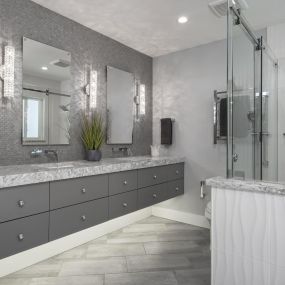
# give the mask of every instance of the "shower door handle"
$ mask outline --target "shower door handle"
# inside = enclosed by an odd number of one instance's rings
[[[239,157],[237,153],[234,153],[232,157],[233,161],[233,162],[237,162],[238,161],[238,157]]]

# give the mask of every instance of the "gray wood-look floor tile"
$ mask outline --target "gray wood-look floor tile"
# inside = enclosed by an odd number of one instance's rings
[[[167,219],[158,217],[156,216],[151,216],[147,218],[136,223],[139,224],[162,224],[160,223],[166,224],[170,224],[168,223],[173,224],[177,224],[177,222],[172,220]]]
[[[127,257],[127,264],[128,270],[129,272],[148,271],[152,271],[162,269],[171,269],[178,268],[189,267],[191,264],[187,257],[186,257],[182,255],[147,255],[143,256],[131,256]]]
[[[211,275],[209,270],[205,269],[199,269],[201,270],[193,269],[184,269],[182,270],[177,270],[175,271],[176,277],[177,280],[179,285],[192,285],[190,284],[197,285],[210,285],[211,283]]]
[[[105,278],[105,285],[177,285],[177,281],[173,272],[169,271],[163,271],[161,272],[140,272],[134,273],[112,274],[107,274]]]
[[[29,285],[29,284],[31,280],[27,278],[28,279],[20,278],[1,278],[0,281],[0,285]]]
[[[172,241],[170,242],[152,242],[144,243],[146,254],[159,254],[176,253],[180,253],[193,252],[198,251],[199,253],[201,249],[199,245],[193,241]]]
[[[59,276],[68,276],[89,275],[93,275],[111,273],[118,273],[127,272],[126,260],[125,257],[109,257],[111,258],[106,258],[87,260],[86,259],[71,261],[64,262],[60,271]]]
[[[40,278],[33,278],[29,284],[30,285],[103,285],[104,283],[104,275],[91,275],[87,276],[76,276],[60,277],[54,278],[56,277]]]
[[[108,257],[119,256],[141,255],[145,254],[144,246],[143,245],[139,243],[133,244],[129,244],[125,243],[127,244],[113,244],[101,245],[99,246],[95,244],[93,244],[89,246],[86,254],[86,258]]]
[[[125,228],[106,235],[81,246],[65,252],[48,260],[27,268],[4,278],[0,279],[0,285],[101,285],[194,285],[210,285],[210,234],[209,230],[152,216]]]
[[[61,269],[62,263],[62,261],[58,261],[53,259],[49,259],[49,260],[39,263],[17,272],[12,275],[8,276],[14,279],[14,277],[18,278],[23,277],[23,278],[36,277],[51,277],[58,276],[59,273]]]
[[[110,244],[115,243],[119,244],[128,243],[140,243],[153,241],[157,241],[158,239],[157,234],[155,233],[146,233],[142,232],[138,233],[137,232],[133,233],[121,233],[123,232],[112,235],[109,235],[107,243]]]
[[[134,224],[127,227],[123,229],[123,232],[126,233],[136,233],[145,232],[143,233],[150,232],[162,232],[166,231],[166,224],[161,223],[149,224],[144,224],[140,223],[142,224]]]

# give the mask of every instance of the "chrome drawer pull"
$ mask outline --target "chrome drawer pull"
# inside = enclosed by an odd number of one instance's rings
[[[155,194],[153,194],[153,198],[157,198],[157,195]]]
[[[155,175],[154,174],[153,179],[157,179],[157,175]]]
[[[179,187],[176,187],[175,191],[176,190],[177,193],[179,191]]]
[[[179,170],[176,170],[176,174],[178,175],[179,174]]]
[[[18,206],[22,208],[23,208],[25,203],[24,202],[23,200],[19,200],[18,202]]]
[[[86,216],[84,215],[82,215],[81,218],[82,221],[85,221],[86,220]]]
[[[18,235],[18,239],[19,241],[23,241],[24,239],[24,233],[23,235],[22,233]]]
[[[124,184],[125,185],[129,184],[128,183],[125,179]]]
[[[129,205],[127,203],[123,203],[123,207],[127,207]]]
[[[84,194],[86,193],[86,189],[84,188],[83,187],[81,191],[83,195]]]

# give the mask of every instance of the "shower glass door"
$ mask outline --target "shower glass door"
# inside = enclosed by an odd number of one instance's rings
[[[231,11],[229,17],[229,28],[230,36],[228,40],[229,49],[228,54],[228,59],[229,65],[228,72],[229,116],[230,122],[229,126],[228,151],[228,176],[244,179],[260,179],[259,165],[261,152],[256,150],[261,149],[261,141],[259,140],[260,126],[257,122],[260,117],[260,110],[257,106],[256,93],[258,93],[260,85],[258,73],[258,64],[260,56],[255,42],[250,35],[239,21],[238,17]]]
[[[229,8],[228,21],[228,143],[227,147],[228,153],[227,163],[228,177],[233,177],[242,179],[271,180],[277,180],[277,80],[277,69],[273,57],[269,55],[268,49],[262,42],[262,37],[257,39],[244,18],[240,15],[238,10]]]

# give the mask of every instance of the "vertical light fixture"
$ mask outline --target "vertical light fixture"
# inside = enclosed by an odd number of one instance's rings
[[[4,83],[4,97],[9,98],[13,97],[14,95],[14,65],[15,55],[15,51],[14,47],[10,46],[5,46],[4,53],[4,65],[1,66],[0,72],[0,76],[2,79]]]
[[[145,84],[140,84],[139,87],[139,111],[140,115],[145,115],[146,110],[146,106],[145,95],[146,95]]]
[[[90,110],[92,110],[96,109],[97,105],[97,90],[98,74],[96,70],[91,69],[90,72],[89,95],[89,104]]]

